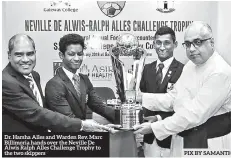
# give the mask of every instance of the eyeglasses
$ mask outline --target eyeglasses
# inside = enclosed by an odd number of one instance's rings
[[[191,42],[189,41],[185,41],[185,43],[182,43],[183,47],[187,49],[191,48],[191,44],[196,48],[200,47],[203,43],[205,41],[212,39],[212,37],[205,39],[196,39]]]

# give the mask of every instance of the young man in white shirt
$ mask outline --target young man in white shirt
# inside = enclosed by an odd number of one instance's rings
[[[163,26],[158,29],[155,34],[155,38],[154,43],[156,54],[157,52],[158,59],[150,64],[146,64],[144,68],[142,78],[140,84],[140,88],[141,92],[150,93],[166,93],[169,87],[176,83],[181,74],[184,65],[173,57],[173,53],[178,44],[176,40],[175,32],[171,28],[167,26]],[[166,157],[170,155],[171,135],[165,139],[161,141],[154,139],[154,135],[152,133],[150,134],[144,135],[144,155],[147,157],[159,157],[163,156]],[[144,107],[143,109],[143,113],[145,117],[150,116],[155,116],[159,120],[165,119],[166,117],[171,116],[174,112],[152,111]]]

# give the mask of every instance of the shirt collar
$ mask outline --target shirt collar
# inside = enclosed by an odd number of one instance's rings
[[[62,67],[63,70],[70,80],[72,81],[73,76],[74,74],[68,70],[66,68]],[[77,69],[76,74],[77,75],[79,76],[79,73]]]
[[[33,80],[33,77],[31,73],[28,75],[22,75],[26,78],[32,78]]]
[[[170,58],[162,62],[158,59],[157,58],[157,62],[156,66],[157,68],[159,64],[162,63],[164,64],[164,68],[169,68],[171,64],[174,59],[174,57],[170,57]]]

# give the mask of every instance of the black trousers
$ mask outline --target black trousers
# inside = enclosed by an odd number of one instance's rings
[[[209,119],[203,124],[199,126],[186,131],[184,131],[178,134],[184,138],[184,148],[208,148],[208,142],[207,140],[211,138],[220,137],[229,134],[231,131],[231,112],[227,112],[229,113],[221,114],[223,115],[214,116]]]

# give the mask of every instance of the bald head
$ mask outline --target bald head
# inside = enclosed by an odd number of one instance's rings
[[[9,49],[8,54],[8,58],[11,66],[14,70],[23,75],[29,75],[33,70],[36,64],[36,56],[35,45],[33,40],[30,36],[23,34],[16,34],[18,35],[14,35],[9,41],[8,47]]]
[[[194,22],[190,25],[187,27],[185,34],[185,36],[191,35],[192,32],[195,33],[202,38],[209,38],[213,36],[211,27],[206,23],[202,21],[196,21]]]
[[[14,49],[15,44],[22,43],[28,43],[32,44],[32,45],[35,50],[35,44],[32,38],[29,36],[25,34],[18,34],[14,35],[9,41],[8,46],[9,53],[10,52]]]

